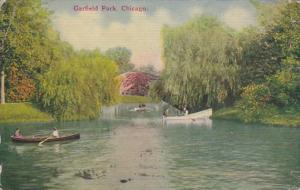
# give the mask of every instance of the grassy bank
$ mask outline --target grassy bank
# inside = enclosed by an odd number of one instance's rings
[[[300,127],[300,112],[298,111],[287,111],[286,110],[279,112],[270,114],[266,114],[261,116],[255,121],[258,123],[270,125],[283,126],[296,127]],[[217,111],[213,113],[213,118],[217,119],[232,120],[238,121],[241,122],[245,122],[246,120],[242,112],[239,108],[233,107],[231,108],[225,108],[218,110]]]
[[[152,100],[152,98],[148,96],[120,96],[120,103],[149,103],[154,102],[156,101]]]
[[[6,103],[8,104],[0,105],[0,123],[22,122],[49,122],[54,120],[49,114],[42,112],[33,105],[29,103]]]

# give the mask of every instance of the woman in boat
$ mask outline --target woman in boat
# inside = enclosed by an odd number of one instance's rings
[[[14,137],[18,138],[22,138],[23,137],[20,132],[20,129],[18,128],[15,130]]]
[[[53,129],[52,136],[56,138],[59,138],[59,133],[57,129],[57,128],[54,127]]]

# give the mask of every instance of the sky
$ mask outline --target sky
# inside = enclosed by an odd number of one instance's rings
[[[61,39],[70,43],[76,50],[85,49],[91,50],[97,48],[105,52],[108,48],[119,47],[128,47],[132,52],[131,62],[137,67],[152,65],[158,70],[163,69],[163,63],[161,59],[161,41],[160,32],[163,25],[178,26],[196,16],[206,14],[218,17],[220,20],[236,30],[240,30],[244,27],[256,24],[256,10],[250,2],[250,0],[109,0],[43,0],[43,6],[53,11],[52,19],[54,27],[60,34]],[[122,6],[133,7],[141,7],[147,9],[142,11],[122,11]],[[98,6],[98,10],[92,11],[78,11],[78,7],[85,7],[86,5],[90,8]],[[107,7],[114,7],[115,11],[110,11],[102,10],[102,6]]]

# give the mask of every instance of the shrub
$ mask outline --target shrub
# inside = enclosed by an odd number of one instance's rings
[[[244,119],[247,123],[248,122],[258,121],[261,114],[263,114],[263,111],[266,107],[271,99],[271,94],[270,90],[268,86],[264,84],[250,84],[243,89],[242,98],[238,105],[241,109],[244,115]]]

